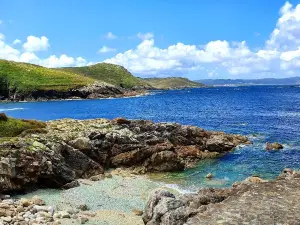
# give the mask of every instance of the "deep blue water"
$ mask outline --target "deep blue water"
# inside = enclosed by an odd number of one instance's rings
[[[21,118],[48,120],[63,118],[88,119],[102,117],[106,118],[125,117],[131,119],[149,119],[155,121],[169,121],[198,126],[212,130],[222,130],[226,132],[245,134],[253,141],[253,145],[241,148],[219,159],[201,162],[197,168],[180,173],[164,175],[169,183],[175,183],[187,188],[199,187],[199,185],[208,186],[227,186],[238,180],[242,180],[252,174],[256,174],[266,178],[273,178],[278,175],[283,168],[287,167],[300,169],[300,88],[285,86],[250,86],[248,87],[225,87],[198,89],[192,89],[158,92],[152,95],[132,98],[89,100],[40,102],[26,103],[0,103],[0,112],[4,111],[10,116]],[[277,152],[267,152],[264,148],[264,144],[268,141],[277,141],[285,144],[285,149]],[[208,172],[212,172],[216,178],[211,181],[207,181],[203,178]]]

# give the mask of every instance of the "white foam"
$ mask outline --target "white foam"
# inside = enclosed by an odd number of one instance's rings
[[[197,193],[196,189],[195,191],[181,188],[179,185],[175,184],[164,184],[164,186],[170,189],[176,190],[178,192],[182,194]]]
[[[0,112],[11,111],[19,110],[23,110],[26,108],[12,108],[4,109],[0,108]]]

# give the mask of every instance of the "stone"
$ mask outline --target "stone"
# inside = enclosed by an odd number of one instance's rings
[[[24,212],[24,208],[21,206],[17,206],[16,211],[19,212]]]
[[[90,220],[85,216],[81,216],[77,219],[79,219],[79,223],[82,224],[84,224],[88,222]]]
[[[0,113],[0,121],[8,121],[8,118],[5,113]]]
[[[80,184],[78,180],[73,180],[75,181],[71,181],[71,182],[66,184],[61,187],[63,189],[69,189],[74,188],[80,186]]]
[[[208,173],[205,177],[208,179],[212,179],[213,178],[213,174],[212,173]]]
[[[90,150],[91,148],[91,146],[89,138],[84,137],[80,137],[70,142],[70,145],[76,149],[83,151],[86,150]]]
[[[143,215],[143,211],[138,209],[132,209],[132,213],[137,216],[142,216]]]
[[[105,177],[105,175],[104,174],[101,174],[97,175],[90,177],[90,180],[95,181],[99,181],[104,179]]]
[[[267,142],[266,145],[266,150],[279,150],[283,149],[283,145],[277,142],[271,143]]]
[[[33,204],[37,205],[41,205],[39,206],[44,205],[45,205],[45,204],[44,200],[40,199],[38,196],[34,196],[31,200]]]
[[[12,221],[12,217],[10,216],[6,216],[8,217],[1,217],[1,219],[5,222],[10,223]]]
[[[33,203],[28,199],[24,198],[21,198],[20,200],[21,204],[25,207],[27,207]]]
[[[124,118],[116,118],[111,122],[118,124],[130,124],[131,122],[131,121]]]
[[[63,211],[59,212],[59,213],[62,219],[63,218],[71,218],[70,214],[69,213],[65,211]]]
[[[79,210],[85,211],[89,210],[89,208],[86,204],[82,204],[77,207]]]

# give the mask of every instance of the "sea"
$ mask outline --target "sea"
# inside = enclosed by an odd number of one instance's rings
[[[175,122],[187,125],[195,125],[210,130],[246,135],[254,143],[247,146],[240,146],[230,153],[216,159],[201,161],[194,169],[190,169],[180,172],[173,173],[153,174],[149,176],[154,182],[176,189],[182,192],[193,192],[202,187],[230,187],[235,181],[240,181],[252,175],[256,175],[266,179],[274,179],[285,168],[300,169],[300,86],[242,86],[240,87],[221,87],[186,89],[180,90],[156,91],[152,92],[148,95],[128,98],[85,100],[73,100],[38,102],[6,103],[0,103],[0,112],[4,112],[9,116],[17,118],[34,119],[46,121],[64,118],[83,119],[124,117],[130,119],[144,119],[159,122]],[[284,145],[284,149],[279,151],[265,151],[265,142],[279,142]],[[208,181],[204,176],[209,173],[213,173],[214,179]]]

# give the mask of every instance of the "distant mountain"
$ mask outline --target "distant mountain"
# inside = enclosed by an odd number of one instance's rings
[[[141,79],[145,82],[156,89],[181,89],[185,88],[202,87],[206,85],[200,84],[202,83],[192,81],[186,78],[178,77],[168,77],[166,78],[147,78]]]
[[[195,82],[199,82],[206,85],[213,86],[228,86],[247,85],[296,85],[300,84],[300,77],[292,77],[288,78],[274,78],[254,79],[208,79],[198,80]]]

